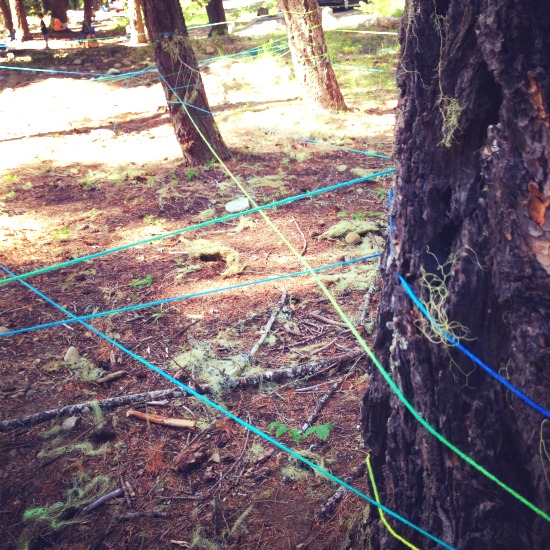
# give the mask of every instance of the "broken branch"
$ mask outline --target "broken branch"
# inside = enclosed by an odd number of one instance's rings
[[[286,301],[287,295],[286,289],[283,289],[282,297],[281,298],[274,309],[268,321],[262,330],[262,333],[259,339],[256,343],[251,350],[249,354],[249,359],[251,363],[253,357],[258,350],[261,344],[263,343],[279,313],[283,307]]]
[[[196,425],[195,421],[177,418],[171,418],[152,413],[144,413],[130,408],[125,415],[129,418],[134,418],[161,425],[173,427],[177,428],[194,429]]]
[[[360,349],[351,352],[335,356],[316,362],[296,366],[286,369],[280,369],[246,377],[241,377],[230,380],[224,384],[224,389],[232,389],[258,386],[263,382],[283,382],[295,378],[314,375],[326,368],[335,365],[342,365],[355,360],[364,355]],[[19,418],[0,422],[0,432],[5,432],[19,428],[26,428],[50,420],[78,413],[85,413],[90,412],[94,400],[78,404],[69,405],[56,409],[49,410]],[[172,399],[187,397],[187,392],[179,389],[162,389],[143,393],[117,397],[94,402],[103,410],[105,410],[161,398]],[[203,385],[200,389],[205,393],[210,391],[209,385]]]
[[[120,488],[104,495],[86,507],[82,510],[82,514],[86,514],[90,512],[109,501],[115,498],[124,497],[124,491]]]

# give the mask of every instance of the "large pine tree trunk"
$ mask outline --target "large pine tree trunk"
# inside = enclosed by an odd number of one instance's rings
[[[142,14],[142,7],[141,0],[129,0],[128,11],[130,20],[131,34],[130,41],[132,44],[143,43],[147,43],[147,37],[145,32]]]
[[[305,102],[317,108],[332,111],[346,110],[347,108],[330,61],[321,22],[321,13],[316,0],[282,0],[291,53],[296,76],[302,87]]]
[[[450,345],[429,342],[420,329],[426,326],[397,277],[401,274],[425,303],[436,300],[434,282],[431,293],[423,272],[445,276],[444,309],[449,319],[468,327],[474,340],[462,342],[479,357],[540,405],[550,409],[550,213],[546,212],[550,196],[550,49],[548,45],[550,14],[547,3],[536,0],[408,0],[401,30],[402,56],[398,73],[399,95],[395,157],[397,172],[389,248],[382,263],[384,284],[380,307],[376,351],[392,377],[420,414],[451,442],[545,512],[550,512],[549,464],[550,423]],[[375,464],[375,472],[383,503],[458,549],[541,549],[550,547],[550,524],[468,465],[426,432],[392,393],[378,372],[374,371],[364,401],[364,437]],[[350,546],[355,548],[392,549],[402,548],[381,523],[373,508],[367,521],[355,529]],[[422,548],[433,548],[433,544],[392,520],[393,527]]]
[[[16,39],[23,41],[27,41],[32,40],[32,36],[29,30],[26,9],[23,0],[10,0],[10,6],[13,24],[16,34]]]
[[[210,0],[206,6],[206,10],[210,24],[216,24],[209,30],[209,36],[225,35],[228,34],[228,28],[227,24],[219,24],[226,22],[226,16],[222,0]]]
[[[145,20],[149,34],[156,43],[155,52],[157,67],[160,74],[176,136],[180,144],[185,161],[190,164],[202,164],[212,159],[213,155],[201,135],[207,140],[222,159],[229,158],[229,152],[222,139],[210,110],[199,70],[188,36],[179,0],[144,0],[143,5]],[[180,102],[185,102],[185,108]]]
[[[11,34],[14,29],[13,22],[10,8],[8,0],[0,0],[0,12],[4,26]]]

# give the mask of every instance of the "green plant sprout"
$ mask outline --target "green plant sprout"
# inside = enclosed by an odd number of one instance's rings
[[[133,279],[130,285],[133,288],[143,288],[151,286],[153,282],[153,278],[149,273],[145,278],[141,279]]]
[[[294,442],[298,443],[304,439],[314,434],[323,441],[326,441],[333,427],[333,424],[328,423],[321,425],[312,426],[303,433],[300,430],[291,428],[286,424],[275,421],[268,425],[268,431],[271,431],[275,430],[275,436],[278,437],[288,432]]]

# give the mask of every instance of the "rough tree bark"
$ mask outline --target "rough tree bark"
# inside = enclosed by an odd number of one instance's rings
[[[0,14],[5,28],[11,33],[14,31],[13,21],[12,19],[11,10],[9,5],[8,0],[0,0]]]
[[[22,41],[27,41],[32,40],[32,36],[29,30],[27,19],[27,12],[23,0],[9,0],[9,2],[14,29],[16,33],[16,39]]]
[[[184,159],[188,164],[202,164],[214,157],[200,135],[202,133],[220,157],[225,160],[230,156],[211,113],[198,67],[188,36],[179,0],[143,0],[145,22],[151,39],[155,41],[155,54],[157,67],[160,74],[176,136],[181,147]],[[195,127],[195,123],[201,131],[199,132]],[[185,109],[180,100],[186,104]]]
[[[305,101],[315,107],[324,110],[335,111],[348,110],[342,95],[328,55],[321,19],[321,12],[316,0],[281,0],[286,23],[289,42],[296,77],[301,84]]]
[[[402,56],[398,72],[399,96],[395,156],[397,175],[392,213],[393,231],[382,264],[384,286],[379,311],[376,351],[393,378],[421,415],[449,440],[545,512],[550,512],[550,465],[545,449],[550,449],[550,423],[450,346],[430,342],[418,329],[423,322],[397,278],[400,273],[426,303],[431,295],[421,272],[441,274],[437,267],[445,265],[447,296],[444,307],[449,318],[468,327],[475,340],[464,342],[474,353],[542,406],[549,408],[550,382],[550,215],[546,209],[550,201],[550,121],[548,113],[550,98],[550,9],[538,0],[408,0],[401,30]],[[382,489],[382,502],[458,549],[539,549],[548,547],[550,524],[462,461],[425,431],[391,392],[378,372],[373,373],[364,402],[364,438],[375,461],[376,482]],[[394,549],[404,547],[389,535],[372,508],[367,521],[356,526],[349,543],[352,548]],[[435,545],[392,520],[393,528],[424,549]]]
[[[222,23],[226,23],[226,16],[222,0],[210,0],[206,6],[206,10],[210,24],[217,24],[212,26],[209,32],[209,36],[228,35],[228,28],[227,24],[219,24]]]
[[[131,33],[130,41],[132,44],[143,43],[147,43],[147,37],[145,33],[142,12],[142,5],[141,0],[129,0],[128,10],[129,14]]]
[[[52,31],[54,30],[53,26],[53,22],[54,18],[59,20],[63,24],[67,24],[68,20],[67,12],[68,6],[68,0],[52,0],[51,5]]]

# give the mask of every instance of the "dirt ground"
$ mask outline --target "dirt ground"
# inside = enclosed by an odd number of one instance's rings
[[[190,396],[101,410],[97,407],[0,435],[0,538],[3,548],[111,549],[130,548],[336,549],[344,547],[349,526],[363,513],[367,503],[349,494],[325,517],[319,513],[338,486],[303,467],[280,450]],[[0,71],[0,264],[18,274],[154,237],[226,215],[224,204],[243,195],[217,162],[197,167],[184,166],[166,111],[162,90],[154,75],[115,82],[96,81],[87,76],[6,71]],[[333,425],[326,442],[314,435],[295,443],[287,431],[278,439],[344,479],[366,460],[360,432],[361,406],[370,367],[366,358],[339,362],[338,358],[360,348],[311,277],[302,276],[252,285],[94,319],[93,327],[265,432],[273,421],[298,430],[334,384],[339,384],[311,425]],[[391,154],[395,95],[369,93],[377,76],[364,75],[352,86],[342,86],[351,111],[337,114],[312,113],[302,106],[287,57],[266,54],[245,60],[223,59],[208,65],[203,74],[212,112],[233,155],[227,166],[261,205],[391,168],[391,160],[358,154],[345,148]],[[247,283],[303,270],[302,264],[257,214],[181,233],[27,279],[29,283],[77,316]],[[1,416],[3,421],[72,404],[172,388],[169,382],[76,322],[0,338]],[[388,175],[265,211],[311,266],[319,267],[380,252],[386,231],[386,201],[392,178]],[[18,51],[16,60],[28,55],[32,66],[60,70],[102,73],[117,65],[123,73],[152,65],[151,50],[106,43],[95,49],[64,48],[59,44],[50,51]],[[369,339],[377,294],[364,312],[366,291],[375,287],[376,258],[319,273],[345,312]],[[65,315],[16,281],[0,287],[0,325],[9,331],[65,319]],[[313,375],[241,389],[230,389],[229,379],[325,361],[325,367]],[[232,37],[198,44],[199,57],[241,51],[256,44]],[[126,416],[130,408],[171,418],[187,418],[197,423],[192,430],[164,426]],[[274,321],[252,361],[247,359],[271,316]],[[116,496],[90,511],[85,507],[116,488]],[[343,235],[329,238],[323,234],[341,222],[348,222]],[[345,237],[352,227],[360,233],[360,244],[348,244]],[[352,482],[361,491],[372,494],[365,475]],[[319,145],[296,137],[328,142],[344,148]],[[103,378],[120,370],[122,376],[106,383]]]

